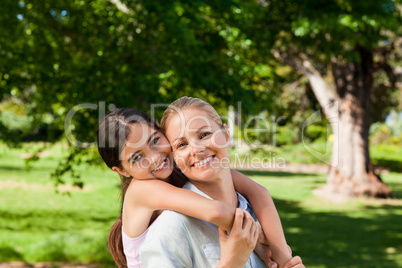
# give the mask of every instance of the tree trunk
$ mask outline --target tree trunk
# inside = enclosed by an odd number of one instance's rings
[[[370,97],[372,84],[373,66],[373,54],[361,47],[357,47],[356,49],[361,59],[359,63],[353,63],[347,62],[339,65],[334,59],[331,66],[337,94],[339,98],[339,133],[335,138],[339,151],[337,165],[332,165],[328,176],[327,185],[321,190],[330,194],[345,197],[367,196],[384,198],[389,197],[393,194],[388,187],[384,184],[379,175],[375,174],[371,162],[369,151],[370,103]]]
[[[373,66],[373,58],[372,53],[359,46],[356,50],[362,60],[358,63],[345,62],[341,64],[334,59],[331,64],[336,92],[334,92],[322,76],[314,67],[306,55],[300,53],[295,56],[285,52],[273,51],[274,56],[295,69],[302,72],[309,80],[313,91],[332,127],[334,138],[332,157],[326,185],[314,191],[315,194],[322,195],[331,200],[343,200],[360,196],[366,196],[386,198],[393,196],[391,191],[374,172],[369,153],[370,101],[370,96],[372,84]]]

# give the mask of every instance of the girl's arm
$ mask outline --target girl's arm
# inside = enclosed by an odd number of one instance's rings
[[[278,263],[279,267],[284,267],[287,262],[292,258],[288,248],[282,227],[280,219],[272,199],[267,189],[264,187],[253,181],[246,176],[239,172],[232,170],[232,176],[234,184],[236,190],[243,195],[249,200],[254,211],[261,225],[272,251],[272,257],[274,261]]]
[[[153,211],[166,209],[171,210],[212,223],[226,230],[230,231],[232,227],[236,208],[230,206],[220,201],[209,199],[189,190],[176,187],[162,181],[156,180],[146,180],[142,181],[138,180],[133,182],[135,191],[133,194],[136,204],[147,208]]]

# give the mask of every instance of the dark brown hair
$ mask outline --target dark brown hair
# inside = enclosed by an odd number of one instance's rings
[[[118,108],[108,113],[102,120],[99,125],[97,132],[97,141],[98,151],[103,160],[109,168],[116,166],[123,170],[122,166],[120,156],[126,142],[127,138],[131,131],[130,124],[144,123],[161,132],[159,125],[146,113],[135,109],[125,108]],[[108,244],[109,250],[118,267],[121,268],[127,267],[126,257],[123,250],[122,237],[122,215],[112,226],[108,239]],[[121,196],[123,202],[128,187],[133,177],[126,177],[120,174],[121,182]]]

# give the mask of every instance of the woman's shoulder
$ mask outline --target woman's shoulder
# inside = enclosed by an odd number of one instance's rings
[[[165,231],[172,230],[176,232],[180,230],[185,231],[188,227],[189,226],[193,224],[192,222],[199,219],[196,219],[177,212],[170,210],[164,210],[159,216],[152,224],[150,227],[150,232],[155,232],[153,231],[161,230]]]

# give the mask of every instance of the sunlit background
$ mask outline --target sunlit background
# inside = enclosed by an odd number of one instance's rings
[[[295,255],[300,255],[307,267],[402,267],[402,27],[402,2],[398,0],[296,0],[208,1],[46,0],[34,1],[2,0],[0,11],[0,267],[113,267],[114,263],[107,249],[107,238],[110,227],[120,215],[119,177],[103,164],[94,146],[98,121],[113,107],[131,107],[145,111],[160,119],[166,105],[184,95],[205,99],[213,105],[229,125],[232,133],[231,165],[269,189],[282,220],[287,240]]]

